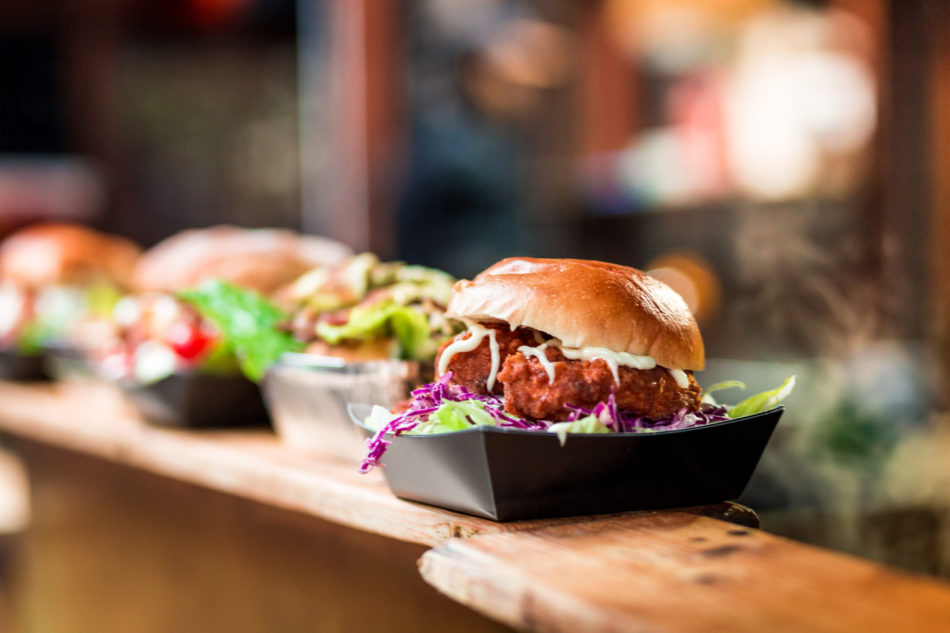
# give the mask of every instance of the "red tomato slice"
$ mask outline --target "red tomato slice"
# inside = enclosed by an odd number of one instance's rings
[[[182,358],[187,361],[193,361],[209,350],[215,341],[216,335],[195,322],[183,322],[174,323],[167,331],[165,338],[169,346]]]

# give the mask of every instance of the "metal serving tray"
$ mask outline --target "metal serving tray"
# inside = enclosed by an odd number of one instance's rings
[[[269,369],[262,383],[264,395],[277,432],[286,443],[301,450],[337,455],[357,461],[365,450],[365,444],[361,434],[350,421],[347,410],[348,402],[374,402],[390,407],[407,398],[412,386],[422,383],[427,368],[421,363],[396,360],[387,360],[353,363],[339,358],[304,354],[285,354],[279,363]]]
[[[700,505],[738,498],[745,488],[784,410],[782,406],[756,415],[680,430],[648,433],[570,434],[562,447],[555,434],[494,427],[480,427],[451,433],[389,437],[392,443],[382,457],[384,477],[396,496],[499,521],[530,519]],[[374,433],[361,423],[369,413],[370,405],[351,405],[352,417],[367,438]]]

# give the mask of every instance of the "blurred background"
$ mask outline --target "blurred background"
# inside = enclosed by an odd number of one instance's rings
[[[797,373],[799,387],[743,501],[758,510],[767,531],[950,578],[950,344],[950,3],[940,0],[523,0],[62,0],[5,0],[0,9],[0,235],[40,217],[80,220],[151,244],[182,228],[222,223],[296,228],[337,238],[356,248],[469,276],[506,255],[598,258],[647,269],[679,290],[700,320],[710,359],[701,384],[737,377],[759,391]]]

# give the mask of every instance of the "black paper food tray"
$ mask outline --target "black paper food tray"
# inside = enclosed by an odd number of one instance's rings
[[[738,498],[748,482],[784,409],[780,407],[752,416],[682,430],[648,433],[596,434],[571,434],[562,447],[555,434],[484,426],[446,434],[389,437],[392,442],[382,457],[383,473],[391,490],[399,497],[499,521],[506,521],[700,505]],[[351,405],[352,418],[361,422],[369,412],[369,406]],[[368,438],[374,434],[370,429],[362,427]]]
[[[185,428],[224,428],[266,426],[270,423],[258,385],[240,375],[224,375],[196,372],[174,374],[154,383],[143,385],[122,382],[122,388],[139,408],[148,422],[158,425]]]
[[[0,349],[0,380],[29,382],[30,381],[44,381],[49,379],[44,369],[44,357],[42,353],[26,355],[11,349]]]

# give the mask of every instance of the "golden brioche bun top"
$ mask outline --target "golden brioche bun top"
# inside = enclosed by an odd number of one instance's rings
[[[456,283],[446,313],[448,317],[478,321],[503,321],[513,327],[526,326],[558,338],[567,348],[602,347],[613,351],[653,357],[660,366],[676,369],[699,370],[705,366],[704,347],[698,326],[683,299],[667,285],[633,268],[596,261],[564,259],[507,258],[490,267],[470,281],[464,280]]]
[[[30,226],[11,235],[0,246],[0,279],[21,285],[34,287],[55,284],[82,284],[108,280],[125,288],[131,285],[132,271],[141,251],[139,247],[127,239],[114,235],[101,233],[83,226],[71,224],[49,223]]]
[[[326,238],[300,235],[292,231],[279,229],[246,229],[230,226],[217,226],[209,228],[183,231],[159,243],[142,256],[135,271],[135,284],[139,291],[151,290],[173,292],[183,288],[194,287],[209,279],[216,278],[268,294],[313,268],[337,263],[352,253],[351,249],[341,243]]]

